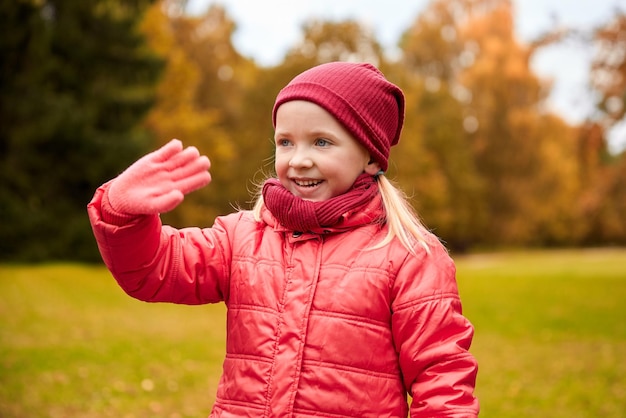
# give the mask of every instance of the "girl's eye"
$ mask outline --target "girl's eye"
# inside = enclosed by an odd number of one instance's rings
[[[325,147],[329,145],[330,145],[329,141],[325,139],[322,138],[318,138],[316,141],[316,145],[321,147]]]
[[[290,141],[287,139],[280,139],[277,141],[277,145],[283,147],[289,146],[290,145]]]

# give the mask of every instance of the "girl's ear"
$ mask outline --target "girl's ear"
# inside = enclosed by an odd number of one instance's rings
[[[373,176],[377,174],[381,169],[379,163],[373,159],[370,159],[364,170],[367,174],[369,174]]]

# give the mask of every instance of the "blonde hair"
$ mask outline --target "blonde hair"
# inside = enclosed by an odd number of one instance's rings
[[[416,213],[405,193],[397,187],[388,179],[380,173],[377,177],[377,181],[385,213],[384,223],[388,224],[388,230],[387,234],[383,240],[369,249],[371,250],[381,248],[390,243],[396,237],[400,242],[411,254],[416,255],[414,246],[417,244],[421,245],[427,253],[431,253],[426,239],[427,230]],[[261,221],[261,211],[264,204],[261,192],[261,188],[259,188],[256,194],[256,200],[252,211],[256,221]]]

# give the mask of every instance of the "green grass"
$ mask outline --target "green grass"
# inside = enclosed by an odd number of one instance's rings
[[[476,326],[476,334],[472,350],[479,362],[479,375],[477,389],[484,417],[623,417],[626,410],[626,313],[623,308],[626,301],[626,248],[580,251],[524,252],[469,256],[457,259],[458,277],[465,313]]]
[[[39,266],[0,265],[0,418],[76,417],[161,418],[206,417],[213,402],[224,352],[225,312],[223,305],[197,307],[142,303],[125,295],[103,267],[68,264],[52,264]],[[482,405],[481,417],[622,417],[626,408],[626,312],[626,248],[578,251],[511,252],[457,257],[458,279],[466,314],[477,328],[472,350],[480,365],[477,393]]]
[[[75,417],[129,417],[206,417],[213,401],[220,373],[225,341],[225,310],[222,305],[202,306],[181,306],[166,304],[149,304],[137,301],[125,295],[104,268],[75,265],[52,265],[32,267],[3,265],[0,271],[0,418]]]

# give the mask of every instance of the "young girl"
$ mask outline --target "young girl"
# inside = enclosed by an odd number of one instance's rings
[[[208,158],[175,140],[137,161],[115,179],[99,188],[87,209],[103,260],[125,292],[139,300],[199,304],[224,301],[227,307],[227,342],[223,371],[211,417],[409,417],[476,417],[479,405],[473,394],[478,364],[468,351],[474,327],[462,316],[453,263],[440,242],[420,224],[403,194],[385,178],[390,147],[398,142],[404,118],[404,94],[372,65],[336,62],[317,66],[295,77],[278,95],[273,109],[276,178],[266,180],[253,211],[240,211],[217,219],[212,227],[177,229],[162,225],[158,214],[174,209],[186,194],[210,183]]]

